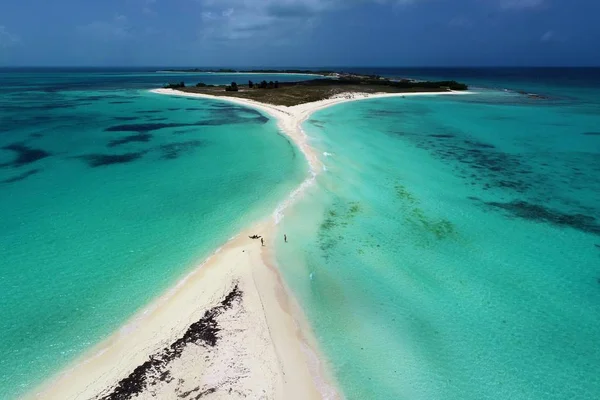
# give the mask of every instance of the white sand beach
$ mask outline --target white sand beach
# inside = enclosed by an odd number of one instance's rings
[[[322,168],[318,156],[310,146],[301,125],[314,111],[336,104],[368,98],[403,96],[451,94],[456,92],[426,93],[375,94],[346,93],[327,100],[290,107],[276,106],[238,98],[186,93],[168,89],[156,89],[154,93],[208,98],[231,102],[258,109],[277,119],[280,129],[291,138],[306,157],[310,166],[311,176],[280,205],[274,216],[256,224],[229,241],[170,290],[129,321],[124,327],[82,357],[69,368],[26,397],[44,399],[107,399],[186,398],[218,399],[222,398],[275,399],[335,399],[341,397],[302,311],[286,286],[273,260],[273,233],[284,208],[311,183]],[[260,241],[247,238],[254,234],[262,235],[267,245],[262,247]]]

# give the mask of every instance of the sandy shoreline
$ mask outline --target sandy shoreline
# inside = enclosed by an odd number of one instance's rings
[[[274,262],[273,234],[284,209],[313,181],[322,168],[318,155],[310,146],[301,125],[315,111],[335,104],[368,98],[447,94],[455,92],[387,94],[343,94],[327,100],[290,107],[269,105],[245,99],[185,93],[169,89],[156,89],[154,93],[216,99],[231,102],[261,110],[277,120],[279,128],[290,137],[307,158],[311,174],[275,211],[274,216],[256,224],[229,241],[176,285],[131,319],[128,323],[65,370],[26,397],[42,399],[85,399],[204,398],[333,399],[340,398],[308,323],[294,298],[283,281]],[[267,246],[261,247],[260,242],[247,237],[255,232],[265,237]]]

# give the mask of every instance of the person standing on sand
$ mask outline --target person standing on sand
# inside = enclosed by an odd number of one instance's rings
[[[284,242],[287,243],[287,236],[288,235],[284,234]]]
[[[264,246],[264,240],[265,239],[261,238],[261,245]]]

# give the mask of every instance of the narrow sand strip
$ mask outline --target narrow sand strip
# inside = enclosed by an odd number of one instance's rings
[[[208,98],[229,101],[261,110],[277,119],[280,129],[290,137],[306,156],[310,166],[311,175],[278,209],[275,216],[257,224],[230,241],[170,290],[137,315],[122,328],[83,357],[71,367],[27,397],[43,399],[169,399],[173,398],[194,399],[244,398],[257,399],[334,399],[339,398],[309,326],[295,300],[286,287],[275,265],[271,245],[276,223],[284,208],[311,183],[322,169],[318,156],[310,146],[301,125],[314,111],[339,103],[368,98],[433,94],[429,93],[379,94],[374,95],[351,93],[340,95],[335,98],[291,107],[275,106],[237,98],[190,94],[167,89],[157,89],[154,93]],[[266,248],[247,236],[257,233],[266,239]]]

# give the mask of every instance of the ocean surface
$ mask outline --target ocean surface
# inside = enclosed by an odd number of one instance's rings
[[[303,126],[326,166],[306,195],[288,211],[280,224],[280,235],[287,234],[288,243],[277,243],[279,265],[307,314],[346,399],[474,400],[491,399],[598,399],[600,395],[600,70],[584,69],[421,69],[373,69],[365,71],[390,76],[455,79],[473,85],[478,95],[373,99],[342,104],[316,112]],[[531,97],[518,92],[535,93],[543,97]]]
[[[136,312],[181,278],[250,222],[270,214],[282,198],[305,178],[308,168],[300,153],[265,115],[253,110],[218,101],[169,97],[147,92],[172,81],[201,82],[219,84],[233,81],[302,79],[306,77],[262,75],[158,74],[150,70],[5,70],[0,70],[0,354],[0,399],[13,398],[27,391],[123,325]]]
[[[303,126],[326,167],[309,191],[286,214],[279,226],[289,243],[277,242],[277,258],[287,282],[304,307],[344,395],[349,399],[597,399],[600,392],[600,71],[596,69],[350,69],[393,77],[452,79],[469,83],[478,95],[376,99],[337,105],[314,114]],[[233,81],[296,80],[305,76],[156,73],[157,68],[136,69],[0,69],[0,387],[0,398],[14,398],[30,389],[110,334],[247,224],[271,211],[307,174],[306,160],[266,116],[250,109],[216,101],[159,96],[147,91],[171,82],[222,84]]]

